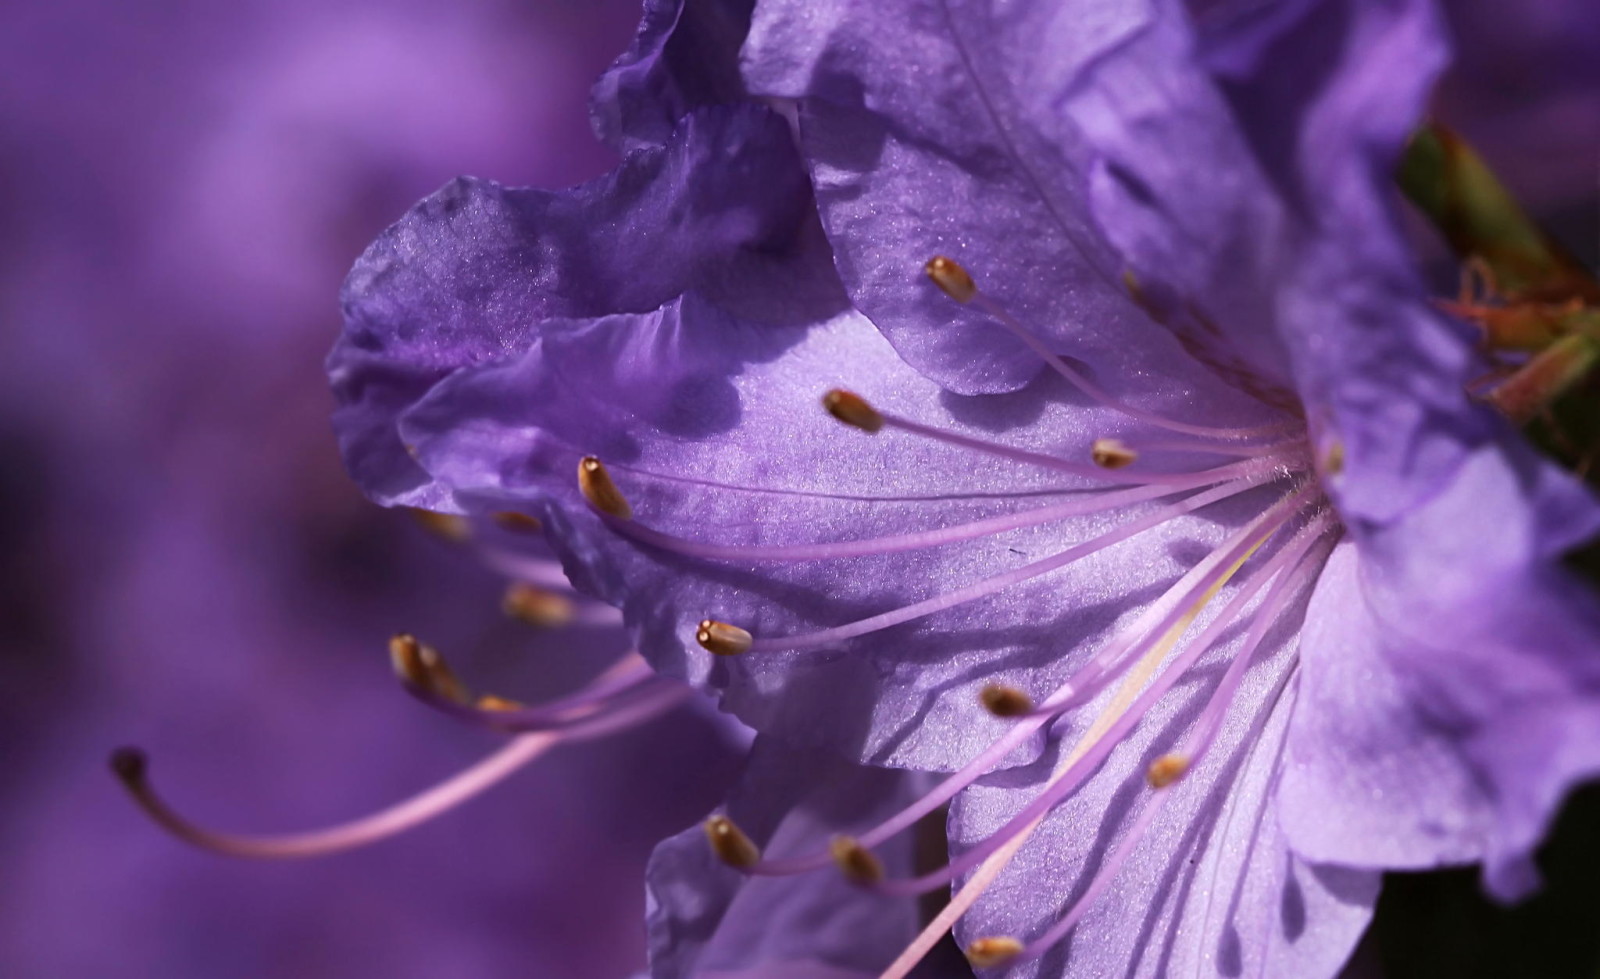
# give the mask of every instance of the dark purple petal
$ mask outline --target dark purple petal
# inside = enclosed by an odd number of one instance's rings
[[[452,370],[519,353],[527,347],[539,322],[547,318],[650,310],[692,287],[758,321],[784,321],[807,315],[806,302],[838,305],[826,280],[812,289],[790,256],[800,245],[811,198],[785,123],[765,108],[747,107],[704,110],[687,118],[668,146],[634,153],[609,176],[561,193],[515,189],[470,179],[457,180],[426,200],[379,238],[358,261],[344,289],[345,330],[327,365],[341,406],[335,418],[348,465],[368,493],[381,501],[440,507],[444,499],[409,458],[392,427],[397,415]],[[780,302],[773,297],[779,281],[792,290]]]
[[[683,116],[700,107],[744,102],[747,94],[739,74],[738,53],[749,26],[752,0],[646,0],[634,43],[595,84],[591,97],[591,118],[599,139],[621,152],[666,144]]]

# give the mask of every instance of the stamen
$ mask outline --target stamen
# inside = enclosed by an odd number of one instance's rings
[[[720,656],[735,656],[745,652],[751,648],[753,640],[752,634],[740,627],[708,618],[699,623],[696,634],[696,641],[707,651]]]
[[[880,860],[868,849],[863,846],[853,837],[841,835],[834,837],[830,844],[830,852],[835,863],[848,878],[859,884],[868,884],[883,880],[884,869]]]
[[[1070,366],[993,300],[980,292],[966,270],[946,256],[936,256],[925,265],[927,275],[948,294],[962,304],[970,304],[982,310],[1028,347],[1058,374],[1091,399],[1126,416],[1169,430],[1229,440],[1246,439],[1289,430],[1292,424],[1285,423],[1249,428],[1221,427],[1183,423],[1121,402],[1080,372]]]
[[[842,422],[870,433],[876,433],[883,427],[884,419],[866,400],[851,392],[840,389],[833,389],[826,393],[822,400],[823,405],[830,415]]]
[[[859,838],[863,846],[875,847],[901,833],[950,800],[964,788],[987,773],[1062,710],[1078,702],[1095,697],[1116,675],[1114,669],[1125,657],[1139,659],[1139,665],[1122,677],[1127,696],[1120,704],[1125,707],[1148,674],[1178,640],[1212,597],[1230,580],[1250,555],[1292,517],[1303,494],[1293,494],[1266,510],[1187,572],[1047,699],[961,769],[945,778],[931,791]],[[828,865],[829,853],[765,861],[751,870],[753,874],[782,876],[813,871]],[[1076,750],[1073,759],[1082,755],[1112,724],[1109,707]]]
[[[978,864],[1016,834],[1031,833],[1031,824],[1042,818],[1067,797],[1087,778],[1160,697],[1176,683],[1289,560],[1297,560],[1311,544],[1308,534],[1322,532],[1323,526],[1319,521],[1307,527],[1241,586],[1240,590],[1198,636],[1149,687],[1137,696],[1034,800],[998,831],[942,868],[913,879],[888,879],[871,888],[880,893],[902,896],[918,894],[947,883]],[[1290,517],[1281,517],[1273,532],[1282,527]]]
[[[1149,765],[1146,775],[1148,784],[1154,789],[1163,789],[1175,782],[1185,774],[1189,767],[1189,760],[1182,755],[1168,754],[1160,757]]]
[[[1001,684],[989,684],[980,692],[980,701],[987,710],[996,717],[1009,718],[1024,716],[1032,712],[1034,708],[1033,700],[1025,693],[1017,688]]]
[[[1052,455],[1020,449],[964,435],[906,419],[887,413],[880,413],[885,425],[957,446],[978,451],[1010,461],[1051,469],[1103,482],[1109,477],[1100,467],[1078,463]],[[1191,472],[1168,473],[1154,472],[1142,472],[1134,474],[1119,474],[1116,482],[1133,484],[1182,483],[1199,474]],[[1246,462],[1211,470],[1211,474],[1219,474],[1226,468],[1243,474],[1252,463]]]
[[[1108,438],[1101,438],[1094,441],[1091,448],[1091,457],[1096,466],[1111,470],[1121,469],[1135,462],[1139,455],[1120,440]]]
[[[711,848],[716,857],[726,865],[743,870],[755,865],[761,858],[761,851],[732,820],[723,815],[713,815],[704,823],[704,830]]]
[[[606,519],[609,526],[616,532],[637,542],[688,557],[745,562],[826,560],[890,554],[979,539],[1002,532],[1036,526],[1064,518],[1106,511],[1212,485],[1247,471],[1234,465],[1192,475],[1191,485],[1178,484],[1141,486],[1098,493],[1051,505],[988,518],[961,525],[862,540],[796,545],[724,545],[693,541],[656,530],[636,520]]]
[[[1318,553],[1307,555],[1329,526],[1320,520],[1309,527],[1275,560],[1277,572],[1292,564],[1292,570],[1280,575],[1275,572],[1272,587],[1253,619],[1244,642],[1206,706],[1190,738],[1191,765],[1198,764],[1213,745],[1222,720],[1261,641],[1295,593],[1313,581],[1332,544],[1326,543]],[[1018,954],[1019,961],[1035,959],[1064,938],[1111,883],[1143,838],[1170,796],[1167,786],[1157,786],[1154,795],[1086,889],[1064,916]],[[1264,724],[1295,671],[1288,669],[1251,725],[1254,730]],[[1259,740],[1251,736],[1252,751]]]
[[[1202,492],[1051,556],[929,599],[840,626],[811,633],[758,639],[747,648],[756,651],[798,650],[819,648],[884,629],[994,594],[1012,586],[1051,572],[1124,541],[1176,517],[1239,494],[1268,480],[1267,474],[1242,479]]]
[[[963,304],[970,302],[977,294],[977,288],[973,279],[966,269],[954,260],[942,255],[930,259],[925,266],[925,274],[950,297]]]
[[[464,771],[401,803],[356,820],[317,831],[279,836],[245,836],[222,833],[200,827],[174,812],[156,792],[147,777],[147,757],[136,748],[123,748],[113,753],[110,766],[146,814],[175,837],[200,848],[228,856],[256,859],[292,859],[324,856],[369,845],[420,825],[476,796],[555,746],[563,738],[555,734],[534,734],[518,738]]]
[[[971,964],[977,968],[991,968],[1008,962],[1023,950],[1023,944],[1016,939],[1008,936],[995,936],[976,939],[967,946],[965,954]]]
[[[580,490],[590,505],[602,513],[624,520],[632,519],[632,508],[614,483],[602,462],[594,456],[585,456],[580,461],[578,468],[578,478]]]
[[[516,582],[508,586],[502,601],[502,610],[507,616],[539,628],[557,628],[570,624],[576,615],[573,601],[565,596],[521,582]]]

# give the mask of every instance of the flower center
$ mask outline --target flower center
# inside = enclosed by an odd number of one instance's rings
[[[983,937],[968,948],[969,958],[979,967],[1036,958],[1065,937],[1136,849],[1167,798],[1199,769],[1267,632],[1313,581],[1341,531],[1318,482],[1317,471],[1337,472],[1336,447],[1316,462],[1300,419],[1253,427],[1223,427],[1176,420],[1117,398],[1062,358],[979,289],[970,274],[950,258],[936,257],[924,269],[929,278],[954,300],[980,310],[1022,342],[1059,376],[1099,405],[1163,435],[1095,439],[1081,459],[1027,450],[880,410],[858,393],[837,389],[825,393],[821,405],[837,420],[872,437],[926,439],[1007,464],[1094,480],[1105,487],[1093,493],[957,525],[866,539],[771,546],[729,545],[690,539],[645,524],[634,512],[599,460],[587,456],[579,465],[579,485],[592,508],[614,532],[640,545],[695,559],[746,563],[831,561],[974,542],[1001,533],[1093,514],[1129,512],[1130,519],[1045,557],[898,608],[806,633],[759,636],[738,624],[705,617],[693,631],[697,643],[718,657],[820,649],[976,601],[1054,572],[1198,511],[1264,488],[1278,488],[1258,514],[1198,561],[1056,689],[1040,695],[998,682],[984,687],[979,698],[990,714],[1015,721],[1007,732],[922,798],[858,837],[838,837],[827,850],[775,859],[762,855],[724,815],[706,825],[714,852],[748,874],[794,875],[835,865],[861,887],[886,895],[915,896],[971,878],[885,976],[904,976],[971,904],[1047,816],[1091,777],[1159,699],[1186,677],[1229,628],[1242,624],[1245,637],[1220,677],[1184,739],[1135,776],[1148,794],[1130,829],[1079,900],[1053,925],[1027,941],[1011,936]],[[1100,705],[1086,735],[1062,760],[1044,788],[1002,827],[946,864],[914,878],[887,878],[872,851],[941,807],[1066,712]],[[1217,462],[1189,472],[1140,465],[1170,453],[1216,457]],[[1187,635],[1208,610],[1213,611],[1196,636]]]

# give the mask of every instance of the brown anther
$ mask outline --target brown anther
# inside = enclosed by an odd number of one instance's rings
[[[460,703],[471,702],[467,690],[438,652],[409,634],[402,633],[392,637],[389,644],[391,664],[404,683]]]
[[[989,968],[1003,964],[1021,953],[1024,947],[1020,940],[1007,936],[995,936],[976,939],[968,945],[965,951],[966,957],[973,966],[979,968]]]
[[[994,716],[1004,718],[1018,717],[1030,713],[1034,706],[1032,699],[1020,689],[1002,684],[989,684],[980,692],[980,702]]]
[[[602,512],[620,519],[631,519],[633,514],[631,507],[611,478],[603,463],[595,456],[585,456],[580,461],[578,468],[579,487],[588,502]]]
[[[1336,439],[1327,444],[1321,458],[1321,469],[1324,476],[1331,477],[1339,475],[1343,469],[1345,458],[1345,450],[1342,441]]]
[[[940,255],[932,258],[925,264],[925,272],[930,279],[952,298],[963,304],[970,302],[977,294],[977,288],[971,276],[964,267],[949,257]]]
[[[749,869],[761,860],[761,851],[738,826],[725,816],[715,814],[704,823],[704,830],[712,851],[721,862],[734,868]]]
[[[1160,757],[1151,763],[1147,771],[1147,781],[1153,789],[1162,789],[1174,783],[1186,773],[1189,763],[1187,758],[1174,754],[1168,754]]]
[[[572,600],[563,595],[519,582],[509,585],[502,600],[502,610],[507,616],[540,628],[556,628],[569,624],[574,616],[574,606]]]
[[[884,421],[883,416],[864,399],[854,393],[841,389],[832,389],[823,396],[822,403],[826,410],[836,419],[844,423],[870,433],[876,433],[883,427]]]
[[[1139,454],[1119,440],[1108,438],[1100,438],[1093,442],[1091,448],[1091,457],[1096,466],[1112,470],[1124,468],[1137,460]]]
[[[539,519],[516,511],[502,511],[492,514],[491,519],[502,529],[519,533],[536,534],[542,532],[543,524]]]
[[[720,656],[732,656],[742,654],[749,649],[753,641],[752,635],[740,627],[708,618],[701,621],[697,628],[695,639],[707,651]]]
[[[881,880],[884,875],[884,868],[878,857],[852,837],[842,835],[833,837],[830,843],[830,851],[835,863],[848,878],[858,883],[872,883]]]
[[[413,519],[426,530],[453,543],[461,543],[467,541],[471,535],[470,525],[466,519],[458,515],[437,512],[419,508],[406,508]]]
[[[115,750],[110,756],[109,763],[114,774],[127,785],[132,785],[143,782],[148,766],[147,755],[140,749],[132,747],[123,747]]]
[[[490,711],[509,711],[521,709],[524,705],[516,701],[493,695],[480,695],[475,702],[479,710]]]

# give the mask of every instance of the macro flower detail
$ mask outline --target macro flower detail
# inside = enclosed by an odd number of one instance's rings
[[[787,114],[751,105],[721,67],[701,90],[663,70],[686,8],[653,6],[636,48],[602,86],[597,117],[629,155],[615,177],[561,196],[460,184],[419,205],[358,261],[346,292],[347,334],[330,359],[351,468],[376,498],[485,516],[509,510],[537,516],[576,585],[619,607],[652,669],[710,691],[770,746],[946,775],[830,840],[776,837],[729,812],[663,847],[654,878],[661,969],[707,944],[740,894],[789,894],[801,907],[834,869],[887,903],[956,886],[952,900],[882,965],[902,977],[954,926],[973,965],[1012,974],[1334,974],[1366,925],[1382,869],[1483,861],[1488,889],[1509,899],[1534,887],[1527,857],[1569,786],[1600,769],[1600,622],[1592,595],[1560,567],[1562,556],[1600,531],[1596,501],[1465,390],[1477,366],[1467,329],[1436,311],[1412,267],[1388,176],[1445,54],[1432,4],[1324,0],[1257,17],[1233,5],[1084,3],[1057,4],[759,5],[741,55],[744,84]],[[949,805],[949,859],[907,861],[905,835]],[[679,927],[696,885],[720,895],[695,927]],[[711,853],[751,879],[732,894]],[[664,132],[661,108],[685,109]]]

